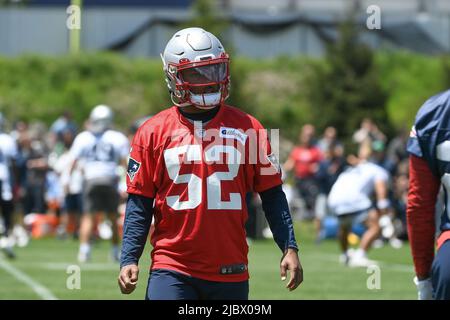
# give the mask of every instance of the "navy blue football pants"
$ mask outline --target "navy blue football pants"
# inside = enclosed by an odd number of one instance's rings
[[[219,282],[203,280],[185,275],[174,271],[163,269],[160,269],[151,271],[147,287],[146,300],[248,300],[249,288],[248,280],[241,282]]]
[[[432,278],[433,294],[434,298],[438,300],[450,300],[450,240],[446,240],[441,246],[437,252],[432,265],[431,278]]]

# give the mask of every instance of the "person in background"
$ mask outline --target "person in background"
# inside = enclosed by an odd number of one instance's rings
[[[63,135],[70,131],[73,137],[77,135],[77,128],[76,124],[72,121],[72,115],[70,111],[64,111],[62,115],[55,120],[50,127],[48,133],[48,146],[51,151],[49,157],[49,161],[51,165],[55,164],[57,160],[66,150],[65,142]]]
[[[343,146],[334,140],[329,146],[325,153],[325,157],[319,164],[319,168],[316,177],[318,182],[319,190],[315,206],[316,213],[315,218],[316,242],[319,243],[321,239],[322,220],[329,213],[327,201],[329,192],[339,176],[347,166],[343,151]]]
[[[48,163],[48,156],[49,152],[44,140],[44,133],[42,126],[36,123],[24,134],[22,136],[19,142],[20,148],[20,155],[22,163],[24,166],[22,174],[24,179],[22,181],[21,192],[24,205],[24,211],[25,215],[31,213],[46,213],[47,209],[47,205],[45,200],[46,188],[46,182],[47,172],[49,168]]]
[[[74,137],[77,133],[77,127],[75,123],[72,119],[72,115],[70,111],[64,111],[63,114],[54,121],[49,130],[52,135],[54,135],[53,140],[54,140],[63,144],[63,136],[64,132],[70,131]]]
[[[390,165],[393,169],[391,173],[394,175],[398,174],[399,165],[404,162],[408,163],[408,157],[409,157],[406,146],[407,146],[407,142],[409,137],[409,133],[405,128],[399,131],[398,135],[391,140],[388,144],[386,154],[386,159]]]
[[[88,130],[82,132],[77,135],[70,149],[70,155],[72,159],[69,176],[72,176],[74,170],[78,164],[82,170],[83,180],[83,213],[79,232],[80,246],[77,260],[82,263],[91,260],[91,247],[89,242],[93,231],[93,215],[101,213],[106,214],[112,224],[112,257],[115,261],[119,261],[119,249],[118,244],[119,240],[117,222],[119,201],[118,182],[119,184],[118,166],[126,167],[129,149],[129,143],[127,137],[120,132],[112,129],[113,121],[113,113],[110,107],[103,105],[98,105],[91,111],[87,125]]]
[[[9,236],[12,230],[13,225],[12,216],[14,211],[13,192],[13,185],[15,170],[15,162],[18,156],[18,152],[16,143],[12,137],[4,131],[6,121],[2,113],[0,111],[0,208],[3,219],[4,227],[3,225],[4,230],[0,232],[0,250],[2,250],[8,258],[14,258],[15,256]]]
[[[381,167],[368,161],[371,155],[371,143],[369,139],[366,142],[361,144],[359,148],[358,157],[352,156],[348,156],[348,161],[352,166],[341,173],[331,189],[328,199],[328,204],[331,211],[338,217],[339,223],[339,241],[342,252],[340,260],[351,267],[366,267],[375,263],[367,258],[367,252],[370,248],[374,240],[376,240],[381,230],[379,224],[379,220],[381,216],[387,213],[390,206],[390,202],[388,198],[388,189],[389,173]],[[348,236],[354,223],[363,223],[367,226],[367,230],[362,236],[359,248],[356,252],[350,255],[349,250]],[[371,198],[374,193],[377,201],[374,206]]]
[[[312,124],[307,124],[302,127],[299,137],[299,143],[292,151],[284,166],[285,172],[294,171],[296,187],[299,195],[304,200],[307,217],[314,216],[316,198],[318,194],[318,182],[316,176],[319,167],[319,163],[323,160],[323,154],[318,147],[314,145],[315,128]]]
[[[363,143],[369,139],[371,142],[378,141],[386,142],[386,136],[370,118],[364,118],[361,123],[361,125],[359,129],[353,134],[353,141],[358,144],[362,144]]]
[[[395,214],[395,219],[401,223],[397,224],[398,228],[396,231],[398,238],[402,240],[406,240],[408,238],[407,233],[407,225],[406,216],[407,202],[409,186],[409,170],[408,161],[402,161],[398,166],[397,172],[393,180],[393,186],[392,201],[393,207]]]
[[[337,131],[335,127],[331,126],[328,126],[324,131],[322,138],[317,142],[317,146],[322,152],[324,154],[330,150],[331,144],[332,146],[337,148],[341,148],[343,153],[344,148],[340,141],[338,140],[337,135]]]
[[[58,236],[64,238],[69,232],[74,238],[78,238],[79,220],[83,211],[82,200],[83,177],[81,171],[77,165],[71,171],[71,162],[70,149],[75,137],[72,130],[66,127],[61,134],[62,139],[65,151],[58,158],[54,166],[54,170],[58,174],[62,188],[63,188],[64,198],[63,210],[61,215],[60,224],[57,231]]]

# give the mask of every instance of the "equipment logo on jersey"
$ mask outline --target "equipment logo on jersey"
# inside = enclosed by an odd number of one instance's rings
[[[139,170],[141,166],[141,163],[130,157],[129,159],[127,173],[130,179],[130,181],[132,181]]]
[[[220,127],[220,137],[223,138],[230,138],[235,139],[239,141],[244,145],[247,138],[247,135],[243,133],[237,129],[236,128]]]

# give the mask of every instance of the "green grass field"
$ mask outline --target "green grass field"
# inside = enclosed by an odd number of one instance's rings
[[[330,240],[325,241],[318,245],[314,244],[312,234],[312,227],[310,223],[301,222],[296,224],[298,238],[300,246],[300,256],[304,270],[304,282],[297,290],[290,292],[285,288],[285,284],[280,280],[279,269],[280,253],[274,242],[270,240],[255,241],[251,244],[249,257],[250,281],[250,299],[301,299],[416,299],[416,292],[412,279],[414,274],[408,244],[399,249],[394,249],[389,246],[372,250],[369,255],[371,259],[379,261],[380,269],[380,289],[367,289],[367,281],[370,276],[365,268],[351,269],[339,264],[337,242]],[[147,247],[140,264],[141,271],[139,284],[135,292],[127,296],[121,294],[117,285],[118,265],[109,261],[110,243],[103,241],[94,244],[92,262],[81,266],[81,289],[68,289],[66,283],[69,276],[66,269],[70,265],[77,265],[76,258],[78,243],[72,240],[48,239],[31,241],[27,247],[16,249],[17,259],[12,261],[6,260],[0,253],[0,299],[38,299],[53,297],[59,299],[143,299],[148,277],[149,256]]]

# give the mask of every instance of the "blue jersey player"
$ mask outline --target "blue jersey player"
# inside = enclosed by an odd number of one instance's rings
[[[450,189],[450,89],[427,100],[417,113],[415,123],[410,135],[407,148],[410,155],[410,181],[407,212],[408,230],[416,274],[415,282],[418,288],[418,299],[450,299],[450,201],[449,197]],[[444,208],[436,208],[436,201],[441,185],[444,193]],[[436,230],[435,215],[436,211],[440,216],[440,223],[436,244],[437,250],[435,254],[435,238]]]

